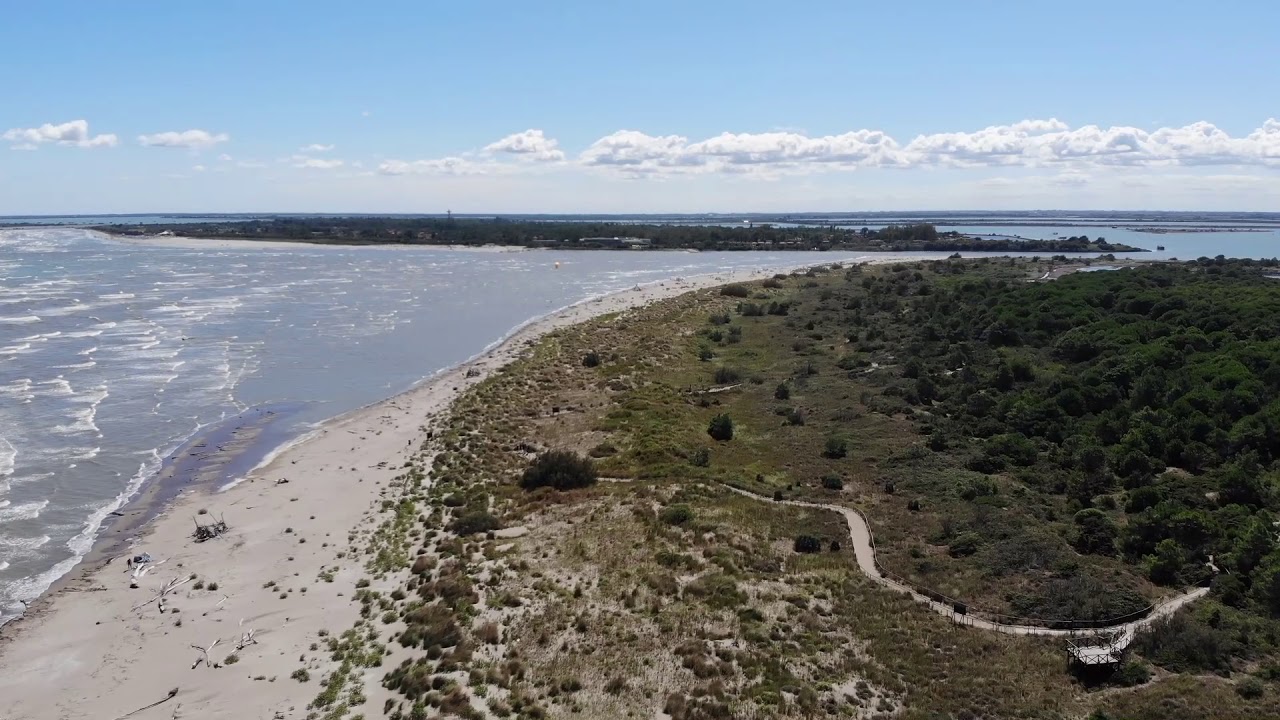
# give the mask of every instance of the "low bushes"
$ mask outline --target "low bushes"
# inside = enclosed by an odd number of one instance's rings
[[[566,490],[582,488],[593,485],[597,480],[597,473],[591,460],[567,451],[549,451],[539,455],[522,475],[520,483],[521,487],[528,490],[544,487],[549,487],[559,490]]]

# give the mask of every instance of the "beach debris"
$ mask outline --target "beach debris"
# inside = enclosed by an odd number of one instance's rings
[[[131,611],[136,611],[148,605],[153,602],[157,602],[159,611],[163,614],[165,607],[164,597],[170,593],[178,587],[192,580],[194,576],[189,576],[183,580],[174,579],[168,582],[155,596],[148,600],[133,607]],[[137,587],[136,582],[130,586]]]
[[[198,519],[194,519],[196,528],[193,534],[196,542],[201,542],[218,537],[229,529],[225,521],[225,515],[212,523],[202,525]]]
[[[208,667],[212,666],[210,659],[210,652],[220,641],[216,639],[206,648],[192,644],[191,647],[200,651],[201,655],[192,665],[190,669],[195,669],[202,662]]]
[[[275,484],[278,485],[282,484],[286,484],[290,481],[286,478],[278,478]]]
[[[250,645],[258,644],[258,641],[254,637],[256,631],[255,629],[251,629],[245,633],[242,633],[240,641],[237,644],[235,650],[237,651],[241,650]]]
[[[166,697],[158,701],[125,714],[118,717],[116,720],[122,720],[137,714],[145,710],[155,707],[172,699],[178,694],[180,688],[176,687],[171,689]]]
[[[132,570],[130,585],[131,588],[138,588],[141,580],[145,575],[166,562],[168,560],[153,563],[149,553],[143,553],[129,559],[129,566]]]

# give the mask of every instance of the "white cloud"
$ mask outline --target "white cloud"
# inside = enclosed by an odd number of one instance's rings
[[[15,143],[12,149],[30,150],[47,143],[85,148],[113,147],[118,144],[118,136],[111,134],[90,135],[88,121],[81,119],[55,125],[47,123],[35,128],[16,128],[8,130],[1,136],[4,140]]]
[[[490,153],[507,153],[533,160],[547,162],[556,162],[565,160],[565,153],[558,148],[558,141],[546,137],[541,129],[530,129],[525,131],[509,135],[484,147],[484,151]]]
[[[777,176],[781,174],[834,168],[891,167],[1044,167],[1135,166],[1139,167],[1221,165],[1280,167],[1280,120],[1271,119],[1246,137],[1233,137],[1208,122],[1150,131],[1122,126],[1104,128],[1091,124],[1074,129],[1056,118],[1025,120],[1008,125],[992,126],[971,132],[946,132],[919,136],[904,144],[882,131],[865,129],[814,138],[799,132],[725,133],[693,143],[679,135],[655,136],[632,130],[617,131],[596,141],[578,156],[578,163],[590,167],[607,167],[633,177],[661,174],[712,172]]]
[[[344,165],[344,161],[336,159],[331,159],[313,158],[303,155],[294,155],[290,160],[294,167],[312,169],[333,169],[338,168]]]
[[[390,159],[379,164],[378,173],[385,175],[433,174],[440,175],[471,175],[531,171],[535,165],[597,169],[628,178],[654,178],[716,174],[771,180],[797,175],[868,168],[1017,168],[1049,170],[1052,185],[1078,187],[1091,184],[1090,169],[1226,166],[1280,168],[1280,120],[1270,119],[1248,135],[1234,137],[1209,122],[1147,130],[1134,127],[1085,125],[1075,129],[1057,118],[1027,120],[975,130],[928,134],[903,142],[880,130],[862,129],[815,137],[799,131],[779,130],[757,133],[724,133],[694,142],[682,135],[651,135],[635,130],[619,130],[595,141],[568,163],[558,142],[536,128],[513,134],[484,146],[478,156],[466,152],[450,157],[412,161]]]
[[[138,136],[139,143],[145,146],[200,149],[231,140],[227,133],[219,133],[215,134],[201,129],[193,129],[184,131],[172,131]]]
[[[667,172],[688,172],[706,164],[704,160],[688,153],[686,149],[688,139],[679,135],[653,136],[634,130],[620,130],[596,141],[579,156],[579,161],[586,166],[614,168],[629,177],[640,177]]]
[[[311,144],[300,148],[300,152],[306,153],[309,152],[325,152],[332,151],[336,146],[332,144],[324,145],[326,144]]]
[[[378,167],[378,173],[385,175],[431,174],[436,175],[477,175],[501,169],[501,165],[494,163],[479,163],[463,157],[451,156],[446,158],[413,161],[389,160],[382,162]]]
[[[196,172],[203,172],[206,170],[206,166],[197,164],[192,167],[192,170]]]
[[[229,162],[233,160],[232,156],[226,153],[223,153],[218,156],[218,160],[222,162]]]

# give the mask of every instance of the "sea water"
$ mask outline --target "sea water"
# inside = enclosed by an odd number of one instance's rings
[[[191,249],[126,244],[80,229],[18,228],[0,230],[0,622],[11,618],[90,550],[106,519],[140,489],[186,439],[249,408],[286,403],[301,409],[289,419],[296,437],[323,420],[407,389],[432,373],[475,355],[524,322],[572,303],[639,284],[739,268],[776,267],[837,260],[829,253],[715,253],[618,251],[514,252],[378,247],[322,247]]]

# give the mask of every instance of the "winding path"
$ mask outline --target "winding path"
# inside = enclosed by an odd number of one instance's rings
[[[1185,605],[1202,597],[1209,592],[1209,588],[1197,588],[1162,601],[1147,615],[1137,620],[1092,628],[1088,630],[1057,629],[1034,625],[1007,624],[956,613],[951,605],[933,600],[901,582],[883,575],[876,563],[874,543],[868,523],[861,513],[854,509],[842,506],[793,500],[775,500],[738,488],[726,485],[729,490],[757,501],[822,510],[839,513],[846,519],[858,566],[867,577],[889,589],[909,595],[916,601],[943,615],[953,619],[958,624],[1013,635],[1076,636],[1086,633],[1119,632],[1119,637],[1115,644],[1117,648],[1126,647],[1133,639],[1137,630],[1160,618],[1169,616]]]

